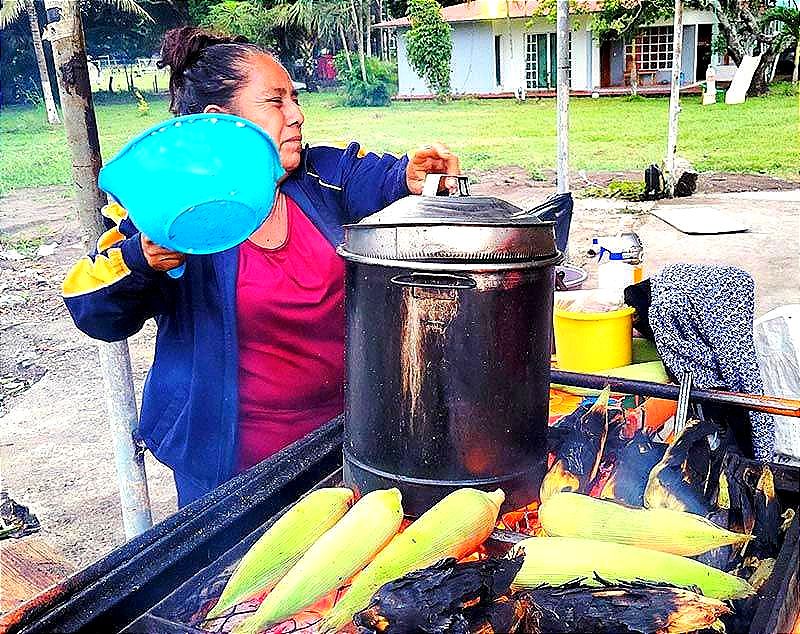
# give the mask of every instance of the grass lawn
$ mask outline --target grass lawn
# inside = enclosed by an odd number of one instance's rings
[[[431,140],[441,140],[460,154],[465,170],[521,165],[536,178],[542,169],[555,165],[555,99],[528,100],[522,104],[505,100],[458,101],[443,105],[432,102],[396,103],[387,108],[351,108],[340,106],[336,94],[302,94],[301,100],[307,118],[303,133],[309,143],[344,143],[357,138],[368,150],[400,153]],[[680,120],[679,152],[701,170],[761,173],[800,180],[800,143],[798,139],[798,97],[777,95],[751,99],[741,106],[701,106],[699,96],[685,97]],[[570,110],[570,152],[572,169],[601,170],[639,170],[662,159],[665,149],[668,100],[664,98],[629,101],[624,98],[582,99],[572,99]],[[70,182],[70,161],[62,127],[49,129],[40,110],[7,107],[0,116],[0,193],[14,189]],[[107,160],[135,133],[169,116],[167,100],[152,98],[149,115],[140,116],[132,96],[129,102],[97,105],[97,115],[104,155]]]

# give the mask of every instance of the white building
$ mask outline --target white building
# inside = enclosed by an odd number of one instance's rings
[[[474,0],[466,3],[443,8],[442,16],[452,27],[451,87],[454,94],[487,96],[554,91],[556,84],[556,27],[553,21],[538,15],[539,2],[532,0]],[[633,47],[618,41],[601,42],[592,33],[592,13],[597,11],[598,2],[579,2],[579,10],[571,18],[570,48],[571,66],[571,89],[576,92],[619,92],[629,85],[633,61]],[[637,37],[636,54],[640,87],[643,92],[669,92],[674,28],[670,20],[646,26]],[[713,12],[686,10],[684,14],[682,67],[682,86],[704,79],[708,64],[723,62],[712,54],[712,41],[716,32]],[[380,23],[375,27],[397,29],[399,97],[427,96],[430,92],[425,83],[412,69],[407,58],[405,35],[410,25],[407,17]]]

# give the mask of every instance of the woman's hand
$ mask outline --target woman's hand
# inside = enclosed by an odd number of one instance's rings
[[[458,157],[449,150],[444,144],[434,143],[423,147],[409,153],[409,161],[406,171],[407,187],[412,194],[421,194],[426,176],[431,173],[439,173],[457,175],[461,173]]]
[[[149,266],[156,271],[165,272],[179,267],[185,261],[185,254],[169,250],[153,242],[142,233],[140,236],[144,256]]]

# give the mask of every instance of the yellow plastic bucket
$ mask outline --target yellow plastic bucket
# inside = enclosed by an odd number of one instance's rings
[[[621,309],[603,313],[591,312],[577,312],[558,309],[554,309],[554,327],[557,367],[562,370],[589,373],[628,365],[632,363],[632,327],[634,308],[626,307]]]

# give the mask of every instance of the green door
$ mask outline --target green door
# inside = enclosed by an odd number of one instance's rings
[[[548,84],[548,39],[547,34],[537,34],[537,88],[546,88]]]

